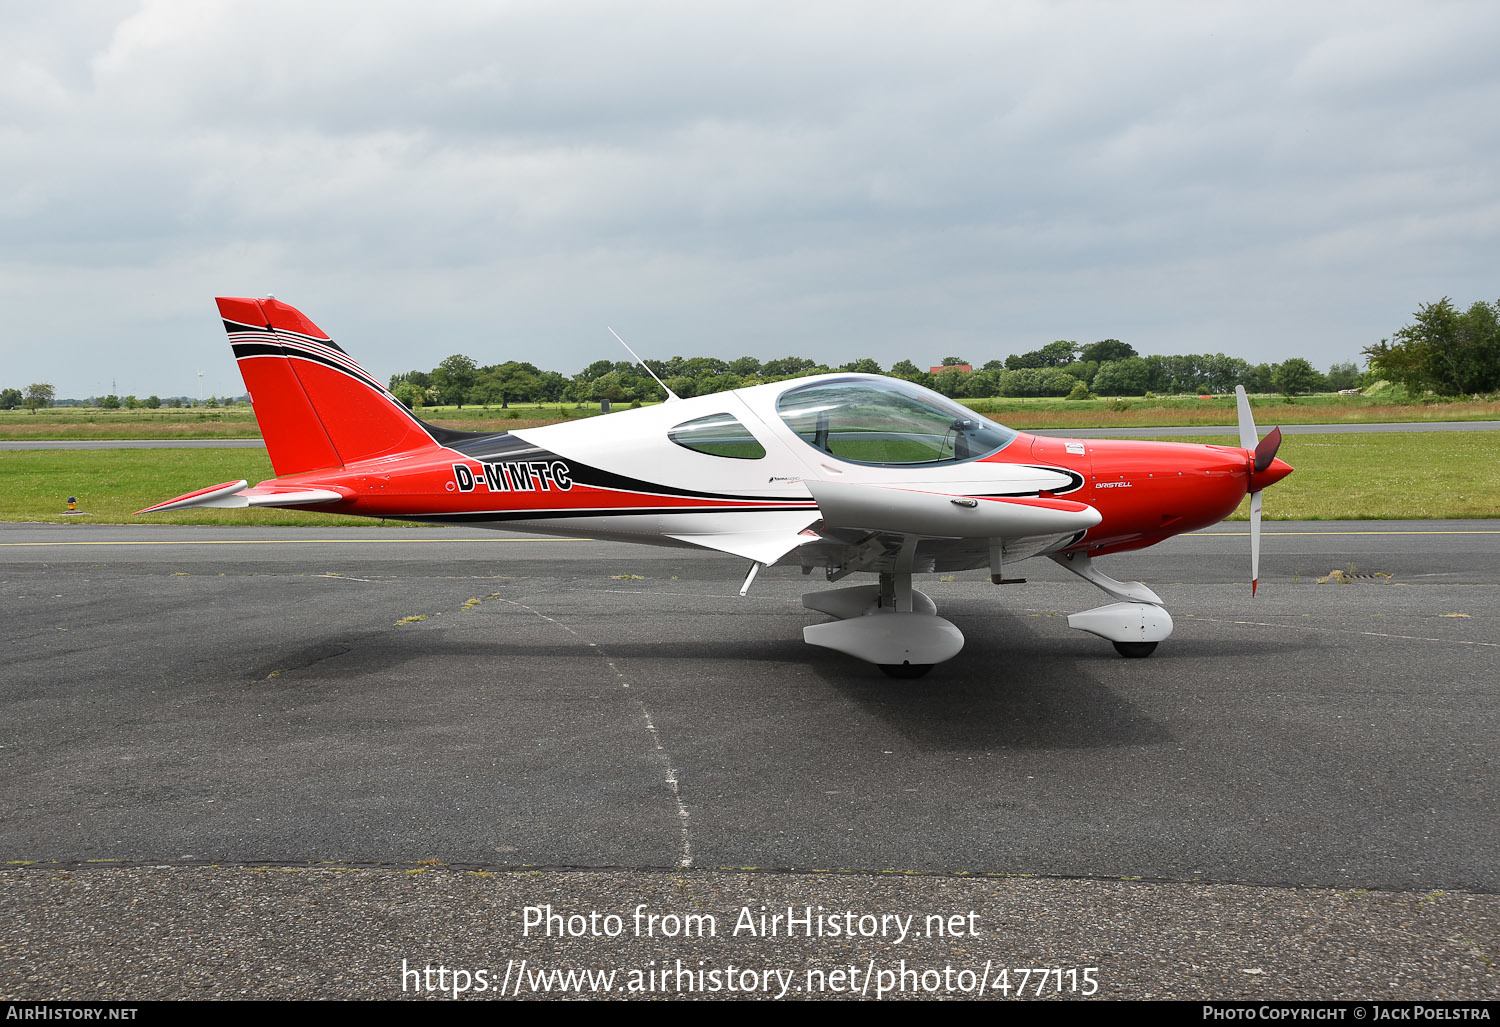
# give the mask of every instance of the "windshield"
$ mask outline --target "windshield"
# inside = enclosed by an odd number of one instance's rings
[[[1016,433],[937,393],[897,379],[850,379],[831,380],[788,390],[778,400],[777,409],[785,423],[809,445],[847,462],[877,465],[945,464],[977,459],[1001,450],[1015,438]]]

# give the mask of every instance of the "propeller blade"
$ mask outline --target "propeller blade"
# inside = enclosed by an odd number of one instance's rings
[[[1250,514],[1251,563],[1252,575],[1252,597],[1255,596],[1258,586],[1258,569],[1261,535],[1262,491],[1251,492]]]
[[[1270,466],[1276,455],[1282,440],[1280,428],[1276,427],[1254,447],[1254,458],[1253,467],[1256,472],[1262,472]]]
[[[1247,450],[1254,450],[1257,445],[1257,433],[1248,398],[1242,385],[1235,388],[1237,402],[1238,420],[1238,428],[1241,447]]]

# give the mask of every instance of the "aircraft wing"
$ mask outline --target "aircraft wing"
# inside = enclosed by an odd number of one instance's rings
[[[667,534],[672,538],[695,545],[755,561],[770,566],[798,547],[819,540],[818,534],[805,530],[819,519],[816,511],[797,511],[784,513],[769,512],[756,515],[759,523],[765,526],[764,530],[717,533]]]
[[[807,480],[806,485],[817,502],[825,523],[832,528],[852,528],[938,538],[1017,538],[1071,534],[1097,525],[1102,520],[1099,511],[1090,505],[1069,500],[1022,497],[974,497],[896,487]]]

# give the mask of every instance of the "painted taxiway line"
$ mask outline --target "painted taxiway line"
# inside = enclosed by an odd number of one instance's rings
[[[387,538],[335,539],[199,540],[52,541],[10,542],[0,543],[0,547],[95,546],[181,546],[310,544],[319,545],[362,544],[374,543],[387,544],[473,543],[510,542],[524,543],[597,541],[586,538],[541,537],[514,538],[498,538],[409,539]]]

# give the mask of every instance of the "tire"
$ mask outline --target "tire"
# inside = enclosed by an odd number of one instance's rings
[[[1117,652],[1122,656],[1128,658],[1144,658],[1149,656],[1157,649],[1158,642],[1124,642],[1116,641],[1112,643]]]
[[[915,679],[923,677],[932,669],[933,665],[929,664],[884,664],[878,666],[885,675],[894,679]]]

